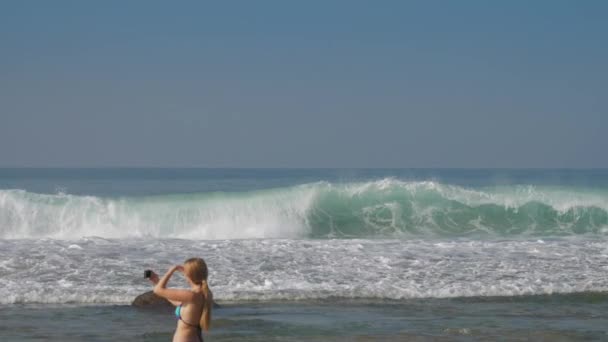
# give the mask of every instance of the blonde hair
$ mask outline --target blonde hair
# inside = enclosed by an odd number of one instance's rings
[[[211,318],[213,303],[213,295],[208,286],[207,277],[208,279],[208,269],[205,261],[201,258],[190,258],[184,262],[184,273],[192,282],[199,285],[205,300],[199,324],[206,331],[208,331],[210,327]]]

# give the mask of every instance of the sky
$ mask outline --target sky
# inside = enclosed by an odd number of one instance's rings
[[[0,167],[265,167],[544,168],[607,168],[608,137],[608,1],[449,1],[263,1],[57,1],[3,0],[0,4]]]

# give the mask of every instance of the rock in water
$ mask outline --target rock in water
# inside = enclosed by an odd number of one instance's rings
[[[136,297],[133,301],[131,305],[138,307],[147,307],[151,306],[158,307],[172,307],[172,304],[167,300],[157,295],[152,291],[148,291]]]
[[[131,304],[132,306],[141,307],[155,307],[159,308],[170,307],[174,306],[167,300],[157,295],[152,291],[148,291],[136,297]],[[214,300],[213,305],[214,310],[221,307]]]

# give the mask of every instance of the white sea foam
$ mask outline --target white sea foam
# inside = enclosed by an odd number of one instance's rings
[[[200,196],[175,195],[141,198],[126,198],[110,199],[87,196],[76,196],[63,194],[53,195],[34,194],[19,190],[0,190],[0,238],[30,238],[47,237],[61,239],[76,239],[85,236],[101,236],[107,238],[146,237],[167,237],[201,239],[301,237],[307,234],[306,212],[315,196],[315,190],[303,188],[298,190],[286,192],[276,191],[270,196],[246,194],[242,197],[218,194],[212,194]]]
[[[508,241],[340,240],[233,240],[207,241],[143,239],[112,240],[89,238],[76,242],[83,249],[69,248],[74,242],[58,240],[0,240],[0,303],[128,303],[139,294],[152,288],[142,275],[142,270],[152,268],[159,273],[191,256],[203,256],[210,267],[210,283],[217,301],[269,300],[285,299],[292,300],[318,299],[334,297],[347,298],[377,298],[390,299],[463,297],[470,296],[508,296],[595,291],[608,291],[606,239],[596,240],[573,238],[539,242],[535,240]],[[178,274],[172,286],[186,285]]]

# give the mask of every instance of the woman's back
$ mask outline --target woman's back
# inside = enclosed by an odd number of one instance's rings
[[[208,331],[210,327],[212,307],[213,307],[213,295],[207,284],[208,272],[207,266],[203,259],[199,258],[191,258],[185,261],[184,265],[176,265],[169,269],[165,275],[158,281],[151,279],[155,284],[154,293],[162,297],[167,299],[176,306],[175,314],[178,321],[173,341],[177,342],[202,341],[202,330]],[[183,273],[191,289],[167,289],[167,283],[175,271],[179,271]]]

